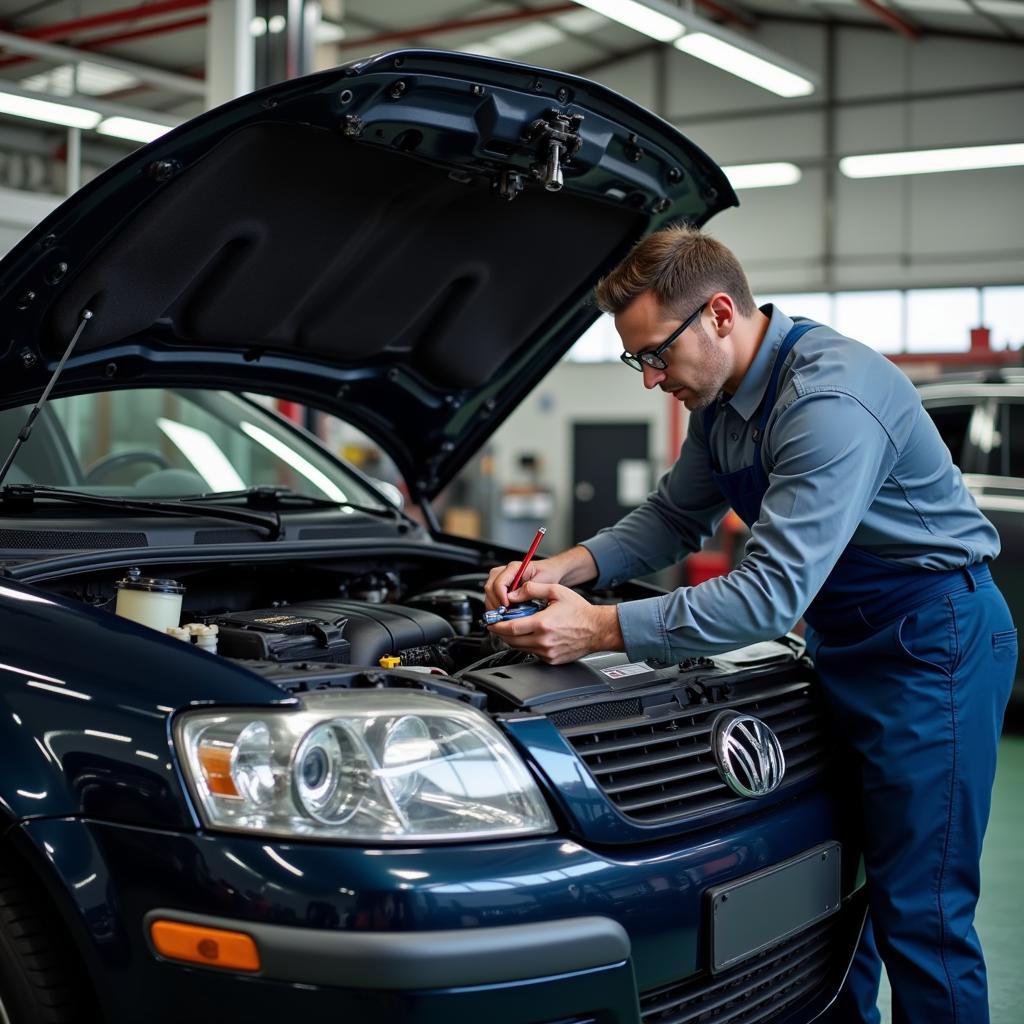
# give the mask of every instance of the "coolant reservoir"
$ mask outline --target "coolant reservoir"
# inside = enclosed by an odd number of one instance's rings
[[[169,628],[178,626],[181,616],[182,596],[186,587],[174,580],[143,577],[139,568],[131,568],[124,579],[116,580],[117,597],[115,610],[116,614],[163,632]]]

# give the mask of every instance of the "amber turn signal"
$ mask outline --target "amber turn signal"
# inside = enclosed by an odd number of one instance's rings
[[[226,796],[239,796],[231,775],[230,765],[232,748],[228,747],[201,744],[198,750],[199,757],[206,783],[211,793]]]
[[[255,942],[251,936],[245,933],[218,929],[176,921],[157,920],[152,923],[150,931],[154,946],[161,955],[169,959],[230,970],[254,972],[259,971],[261,966],[259,952]]]

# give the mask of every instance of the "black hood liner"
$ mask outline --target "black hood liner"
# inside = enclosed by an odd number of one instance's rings
[[[342,366],[391,362],[398,353],[430,383],[441,388],[480,386],[574,292],[592,282],[610,252],[641,232],[645,219],[632,210],[605,204],[597,217],[593,202],[564,192],[559,198],[557,237],[546,231],[553,199],[542,190],[526,191],[513,203],[498,203],[488,192],[453,181],[443,168],[379,148],[341,144],[328,130],[304,124],[256,123],[232,133],[157,196],[97,254],[54,304],[46,330],[54,353],[73,332],[83,307],[96,313],[78,348],[84,353],[163,324],[174,339],[191,344],[298,352]],[[302,189],[293,188],[299,167]]]

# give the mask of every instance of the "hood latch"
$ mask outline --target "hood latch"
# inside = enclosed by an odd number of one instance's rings
[[[526,142],[535,146],[541,162],[532,166],[531,170],[534,176],[543,182],[545,189],[552,192],[560,191],[563,185],[562,167],[571,160],[582,144],[579,129],[584,118],[583,114],[567,114],[553,108],[546,111],[542,117],[532,122],[526,132]]]

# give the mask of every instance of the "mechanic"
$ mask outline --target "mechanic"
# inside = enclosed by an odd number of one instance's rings
[[[989,1020],[985,964],[973,921],[979,890],[979,858],[989,812],[999,732],[1015,674],[1017,642],[1011,615],[986,565],[1000,551],[997,531],[980,512],[908,377],[879,353],[816,322],[792,319],[774,306],[756,307],[743,269],[727,247],[696,230],[674,226],[645,238],[597,287],[598,306],[613,315],[624,346],[622,361],[642,374],[645,388],[670,393],[693,414],[678,459],[642,505],[580,545],[529,565],[518,591],[507,592],[519,562],[491,570],[486,590],[488,608],[534,599],[548,603],[544,611],[490,627],[505,642],[557,665],[599,650],[625,650],[630,659],[670,663],[778,637],[805,618],[808,644],[833,713],[860,760],[870,921],[831,1021],[876,1022],[882,954],[893,990],[893,1022],[984,1024]],[[731,506],[752,531],[741,564],[727,575],[656,597],[610,605],[592,605],[569,587],[589,582],[604,588],[664,568],[699,548]]]

